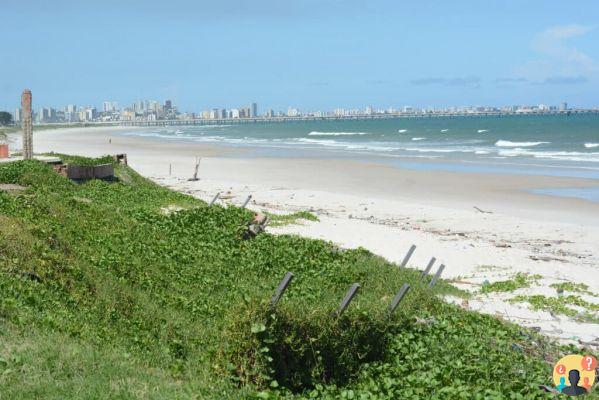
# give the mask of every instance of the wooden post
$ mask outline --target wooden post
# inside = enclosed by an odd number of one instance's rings
[[[172,170],[172,165],[173,164],[169,163],[169,176],[171,176]]]
[[[422,273],[422,278],[429,274],[436,260],[436,258],[434,257],[432,257],[428,264],[426,268]]]
[[[400,268],[402,268],[406,267],[408,262],[416,248],[415,244],[414,246],[413,244],[408,251],[406,255],[400,265]]]
[[[433,277],[430,283],[429,282],[429,287],[432,288],[434,286],[441,275],[446,265],[442,264],[441,265]]]
[[[199,156],[196,160],[194,172],[193,177],[188,181],[197,181],[200,179],[197,177],[198,173],[201,159]]]
[[[340,316],[346,309],[349,305],[352,300],[360,287],[359,283],[354,283],[350,288],[340,304],[339,308],[338,309],[335,313],[336,316]]]
[[[395,310],[406,294],[410,288],[410,284],[403,284],[403,285],[399,291],[393,299],[389,307],[389,312],[392,314]]]
[[[287,272],[283,279],[278,286],[275,292],[275,295],[271,298],[270,305],[271,309],[272,307],[273,309],[282,296],[290,283],[294,277],[293,273],[289,272]]]
[[[252,197],[252,195],[249,195],[245,201],[242,206],[242,208],[245,208],[250,201]]]
[[[220,195],[220,192],[217,192],[217,193],[214,197],[209,204],[209,207],[211,207],[218,199]]]

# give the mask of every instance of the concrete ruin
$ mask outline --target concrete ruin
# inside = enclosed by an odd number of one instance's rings
[[[29,160],[33,158],[33,154],[32,121],[32,95],[31,90],[25,89],[22,94],[21,100],[22,118],[23,144],[23,160]]]

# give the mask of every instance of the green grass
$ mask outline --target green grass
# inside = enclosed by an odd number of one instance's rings
[[[488,316],[462,310],[441,300],[441,296],[458,292],[442,280],[432,291],[422,282],[418,271],[398,267],[362,249],[344,251],[327,242],[286,235],[263,234],[247,241],[242,237],[253,213],[236,207],[206,206],[206,202],[157,186],[123,165],[115,165],[118,182],[90,181],[78,185],[54,173],[49,166],[37,161],[23,161],[0,165],[0,182],[26,185],[26,191],[0,193],[0,399],[131,398],[226,399],[253,398],[426,398],[449,399],[472,398],[551,398],[536,388],[540,384],[551,385],[551,365],[545,360],[556,360],[573,349],[560,347],[533,332]],[[273,313],[267,304],[285,271],[294,271],[295,279]],[[361,290],[346,312],[338,318],[331,315],[353,281],[361,283]],[[395,292],[407,281],[413,286],[393,317],[385,311]],[[183,210],[166,215],[160,209],[171,205]]]
[[[556,297],[549,297],[541,295],[530,295],[532,296],[519,295],[509,301],[512,302],[528,302],[533,310],[541,310],[563,315],[574,318],[580,321],[585,322],[599,323],[599,304],[587,302],[578,296],[572,295]],[[569,306],[576,306],[582,308],[584,311],[579,311]]]
[[[311,221],[319,221],[318,217],[308,211],[299,211],[294,213],[286,214],[280,214],[266,213],[270,220],[269,225],[274,227],[278,226],[282,226],[292,224],[296,224],[301,219]]]
[[[559,291],[566,291],[576,293],[586,294],[591,295],[596,295],[594,293],[588,290],[589,288],[586,284],[582,283],[564,282],[554,283],[549,286]]]
[[[531,284],[540,278],[540,275],[532,275],[518,272],[513,278],[508,280],[498,281],[488,284],[482,286],[480,290],[481,293],[502,292],[512,292],[518,289],[530,287]]]

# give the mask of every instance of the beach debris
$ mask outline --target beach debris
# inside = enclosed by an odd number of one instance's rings
[[[127,154],[123,153],[114,155],[113,156],[114,161],[118,163],[119,164],[126,165],[124,166],[128,165]]]
[[[7,191],[21,191],[27,189],[25,188],[27,187],[16,184],[0,184],[0,190]]]
[[[419,317],[415,317],[415,323],[421,325],[430,325],[435,323],[436,321],[436,319],[432,316],[428,316],[430,317],[423,318]]]
[[[433,277],[429,284],[430,289],[431,288],[434,287],[434,286],[440,277],[445,267],[444,263],[443,265],[442,263],[439,268]]]
[[[411,245],[406,255],[402,261],[400,265],[400,268],[402,268],[406,267],[407,264],[412,255],[416,248],[416,246],[415,245]]]
[[[543,262],[557,261],[565,263],[569,262],[568,261],[564,259],[553,257],[546,256],[542,256],[530,255],[529,258],[535,261],[545,261]]]
[[[254,237],[261,233],[265,231],[266,226],[269,222],[269,218],[265,214],[259,213],[255,213],[253,219],[250,223],[245,233],[244,234],[244,238],[247,239]]]
[[[220,195],[220,192],[217,192],[216,194],[209,204],[208,207],[211,207],[218,199]]]
[[[198,174],[201,158],[200,157],[197,157],[196,160],[193,177],[188,179],[188,181],[199,181]]]
[[[493,212],[484,210],[476,206],[473,206],[474,209],[481,213],[486,214],[493,214]]]
[[[339,316],[345,311],[356,294],[359,288],[360,288],[360,284],[358,283],[353,283],[349,289],[345,296],[341,302],[339,307],[337,311],[334,312],[334,316],[338,317]]]
[[[403,284],[399,291],[393,299],[389,307],[389,312],[392,314],[409,290],[411,285],[407,284]]]
[[[282,296],[290,283],[294,277],[294,274],[291,272],[287,272],[275,291],[275,295],[271,298],[270,303],[270,307],[273,309]]]

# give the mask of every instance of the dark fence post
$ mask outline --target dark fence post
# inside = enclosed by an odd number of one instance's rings
[[[406,267],[407,264],[412,255],[416,248],[415,244],[414,246],[413,244],[408,251],[406,255],[400,265],[400,268],[402,268]]]
[[[436,258],[434,257],[432,257],[428,264],[426,268],[422,273],[422,277],[424,277],[429,274],[436,260]]]
[[[389,307],[389,312],[392,314],[395,310],[406,294],[409,290],[411,285],[407,284],[403,284],[403,285],[399,291],[393,299]]]
[[[275,292],[275,295],[271,298],[270,303],[270,307],[273,308],[281,298],[294,276],[292,272],[287,272],[283,279],[278,286]]]
[[[220,195],[220,192],[218,192],[214,197],[210,203],[209,202],[209,207],[211,207],[218,199]]]
[[[433,277],[430,283],[429,282],[429,287],[431,288],[435,285],[442,273],[446,265],[442,264],[441,265]]]
[[[249,195],[245,201],[242,206],[242,208],[245,208],[250,201],[252,197],[252,195]]]
[[[340,316],[347,308],[357,292],[360,287],[359,283],[354,283],[350,288],[340,304],[339,308],[338,309],[335,313],[336,316]]]

